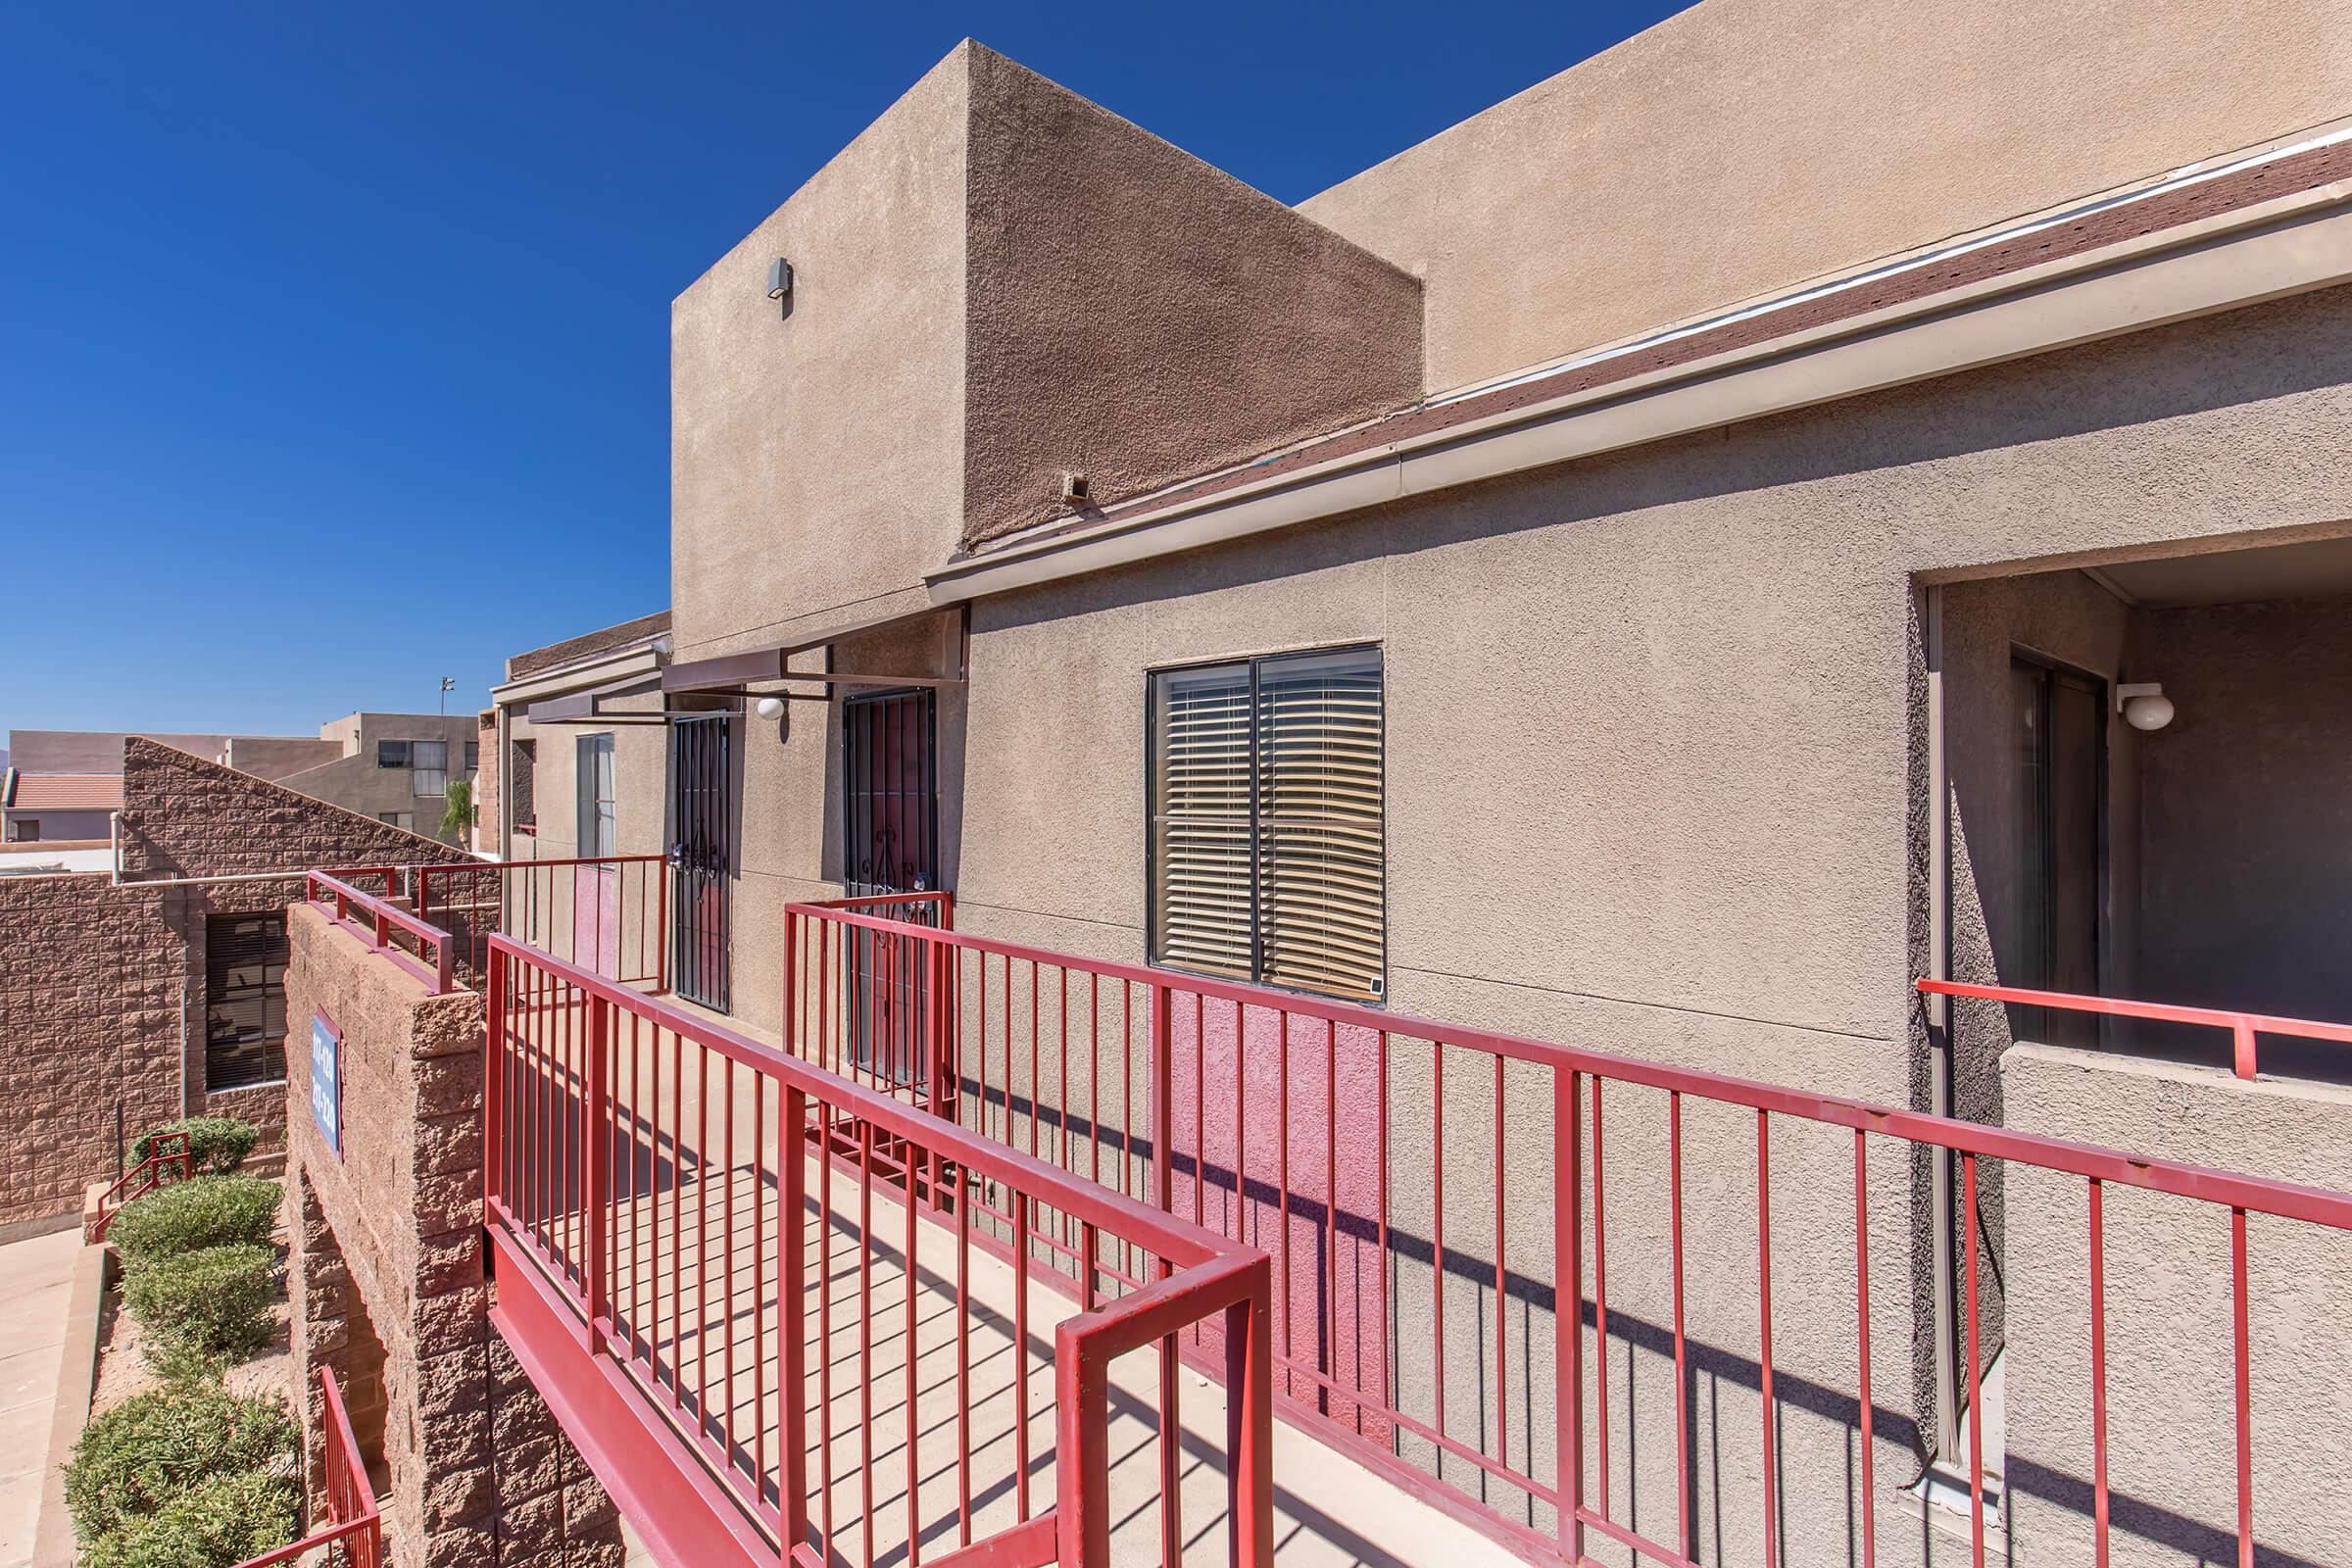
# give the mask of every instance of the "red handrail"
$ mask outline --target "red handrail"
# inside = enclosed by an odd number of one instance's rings
[[[955,1422],[927,1426],[904,1442],[909,1540],[925,1533],[919,1508],[918,1446],[933,1464],[953,1462],[962,1501],[953,1524],[967,1546],[1036,1561],[1048,1542],[1070,1568],[1100,1568],[1109,1560],[1109,1362],[1135,1348],[1161,1347],[1160,1441],[1171,1484],[1162,1490],[1162,1543],[1182,1542],[1175,1337],[1216,1322],[1226,1350],[1222,1370],[1234,1390],[1228,1504],[1237,1560],[1253,1568],[1271,1564],[1271,1279],[1266,1254],[977,1136],[710,1021],[500,934],[490,937],[485,1082],[485,1208],[500,1245],[532,1265],[514,1288],[552,1291],[576,1324],[576,1344],[608,1368],[578,1396],[607,1398],[616,1375],[733,1499],[784,1544],[793,1562],[832,1560],[826,1555],[848,1532],[872,1547],[874,1468],[884,1460],[869,1452],[856,1469],[839,1469],[833,1430],[835,1315],[869,1331],[878,1298],[870,1276],[878,1248],[906,1260],[906,1319],[914,1317],[917,1220],[1062,1284],[1081,1303],[1055,1329],[1058,1466],[1049,1509],[1031,1506],[1030,1419],[1014,1419],[1008,1487],[1021,1522],[999,1536],[974,1543],[974,1465],[1005,1456],[1002,1445],[977,1452],[968,1440],[975,1400],[960,1348]],[[807,1304],[810,1243],[828,1233],[823,1216],[854,1204],[862,1218],[854,1291],[820,1290]],[[1015,1274],[1010,1353],[1018,1409],[1031,1410],[1027,1295]],[[1084,1234],[1068,1267],[1049,1263],[1025,1240],[1057,1226]],[[714,1289],[725,1322],[749,1318],[748,1351],[737,1366],[735,1326],[717,1348],[705,1329]],[[977,1318],[962,1264],[956,1266],[957,1345],[967,1347]],[[874,1234],[874,1199],[897,1203],[904,1213],[904,1237]],[[871,1348],[864,1351],[859,1425],[871,1449],[873,1374]],[[914,1388],[914,1335],[902,1332],[908,1389]],[[863,1482],[847,1519],[836,1518],[849,1489]],[[740,1204],[740,1150],[754,1178]],[[952,1462],[939,1449],[952,1434],[962,1446]],[[812,1424],[803,1391],[821,1387]]]
[[[450,933],[388,902],[395,879],[394,868],[373,868],[368,873],[346,872],[344,876],[318,871],[306,872],[306,901],[360,936],[372,948],[426,982],[438,996],[452,990],[453,958]],[[382,898],[365,893],[343,877],[360,874],[381,874],[388,890]],[[403,949],[391,939],[394,931],[405,933],[417,943],[415,954]],[[368,916],[367,920],[354,919],[352,911],[356,908]]]
[[[787,1050],[1086,1177],[1270,1248],[1275,1275],[1277,1399],[1285,1415],[1401,1486],[1536,1552],[1581,1561],[1592,1536],[1659,1561],[1692,1561],[1697,1546],[1690,1498],[1678,1488],[1672,1545],[1638,1531],[1613,1479],[1609,1377],[1594,1375],[1626,1342],[1610,1303],[1608,1196],[1603,1151],[1655,1135],[1666,1156],[1640,1199],[1670,1239],[1671,1346],[1678,1388],[1690,1389],[1692,1340],[1685,1322],[1684,1110],[1709,1103],[1752,1122],[1752,1168],[1731,1180],[1753,1187],[1755,1296],[1740,1359],[1753,1361],[1763,1397],[1760,1478],[1778,1475],[1772,1284],[1792,1240],[1821,1246],[1818,1212],[1774,1242],[1772,1150],[1776,1128],[1805,1122],[1851,1137],[1851,1194],[1783,1193],[1803,1210],[1851,1202],[1849,1303],[1858,1357],[1860,1562],[1874,1563],[1870,1139],[1896,1139],[1959,1165],[1959,1187],[1973,1198],[1984,1159],[2081,1179],[2089,1200],[2096,1532],[2103,1554],[2109,1526],[2100,1204],[2105,1187],[2128,1187],[2198,1203],[2230,1226],[2241,1553],[2253,1549],[2247,1215],[2257,1213],[2352,1233],[2352,1195],[1231,982],[1088,957],[821,905],[788,905],[783,960]],[[1509,1317],[1546,1285],[1587,1309],[1553,1311],[1553,1460],[1547,1475],[1511,1413],[1529,1408],[1527,1339]],[[1952,1216],[1967,1251],[1959,1388],[1975,1409],[1984,1374],[1977,1204]],[[1689,1476],[1700,1424],[1684,1397],[1662,1439]],[[1982,1423],[1973,1423],[1971,1533],[1987,1531]],[[1541,1155],[1511,1124],[1549,1123],[1550,1180],[1505,1170]],[[1776,1481],[1762,1482],[1766,1561],[1778,1546]],[[1558,1512],[1557,1537],[1530,1529],[1525,1498]],[[909,1043],[920,1058],[905,1079],[876,1067]],[[1494,1318],[1463,1346],[1463,1319],[1491,1299]],[[1636,1123],[1605,1141],[1604,1096]],[[1440,1475],[1407,1459],[1407,1441],[1446,1459]],[[1732,1263],[1717,1235],[1702,1239],[1713,1273]],[[1407,1312],[1432,1339],[1404,1343]],[[1047,1234],[1033,1245],[1062,1252],[1070,1242]]]
[[[239,1564],[236,1568],[273,1568],[339,1542],[343,1544],[347,1568],[382,1568],[380,1511],[339,1389],[330,1369],[322,1366],[318,1373],[323,1406],[324,1455],[321,1485],[326,1522],[299,1541]]]
[[[2234,1011],[1927,978],[1915,982],[1920,994],[1967,998],[2153,1021],[2170,1022],[2228,1030],[2232,1038],[2233,1071],[2238,1078],[2251,1079],[2257,1075],[2256,1038],[2264,1034],[2352,1045],[2352,1025]]]
[[[133,1200],[176,1180],[186,1180],[192,1172],[188,1133],[181,1131],[155,1134],[148,1155],[101,1194],[98,1216],[92,1228],[92,1241],[103,1241],[115,1217]]]

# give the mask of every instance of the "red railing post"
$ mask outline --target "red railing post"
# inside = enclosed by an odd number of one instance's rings
[[[657,874],[657,961],[656,994],[666,994],[669,990],[669,959],[671,941],[667,911],[667,896],[671,878],[670,863],[664,856]]]
[[[1056,1435],[1056,1560],[1061,1568],[1105,1568],[1109,1560],[1108,1442],[1105,1369],[1090,1351],[1070,1320],[1055,1329]],[[1242,1520],[1234,1520],[1237,1543]],[[1026,1286],[1016,1281],[1016,1292]]]
[[[492,948],[486,955],[486,993],[484,1050],[483,1224],[491,1223],[494,1204],[504,1197],[501,1179],[504,1151],[504,1054],[507,998],[506,956]]]
[[[2233,1060],[2233,1072],[2238,1078],[2250,1080],[2257,1076],[2257,1049],[2254,1029],[2250,1019],[2240,1016],[2232,1023]]]
[[[608,1186],[605,1155],[611,1148],[607,1062],[610,1008],[603,1000],[591,994],[584,999],[587,1010],[586,1072],[580,1158],[583,1167],[580,1188],[585,1210],[586,1255],[583,1260],[586,1347],[593,1355],[606,1348],[606,1326],[610,1318],[609,1284],[606,1268]]]
[[[808,1102],[804,1092],[788,1084],[779,1084],[778,1245],[779,1284],[777,1353],[779,1499],[784,1563],[790,1567],[808,1533],[803,1401],[808,1382],[806,1355]],[[821,1217],[817,1235],[825,1235]],[[830,1346],[819,1351],[829,1356]]]
[[[1150,987],[1150,1017],[1147,1066],[1150,1098],[1150,1122],[1152,1155],[1152,1202],[1164,1212],[1172,1212],[1173,1100],[1170,1067],[1172,1059],[1172,993],[1167,985],[1154,984]]]
[[[1271,1568],[1275,1541],[1272,1508],[1272,1289],[1270,1260],[1261,1253],[1251,1263],[1250,1295],[1225,1310],[1228,1410],[1227,1457],[1234,1568]]]
[[[1555,1373],[1559,1385],[1555,1398],[1558,1534],[1571,1563],[1584,1562],[1584,1512],[1581,1195],[1581,1076],[1571,1068],[1554,1066],[1555,1252]]]

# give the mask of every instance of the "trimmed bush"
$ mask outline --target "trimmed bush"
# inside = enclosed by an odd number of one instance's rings
[[[227,1568],[289,1544],[297,1538],[300,1499],[291,1477],[256,1469],[210,1475],[152,1513],[127,1521],[120,1530],[87,1543],[79,1559],[80,1568]]]
[[[243,1243],[171,1254],[151,1260],[128,1274],[123,1287],[125,1304],[169,1359],[173,1351],[243,1357],[268,1343],[271,1332],[270,1306],[274,1298],[274,1253],[266,1246]]]
[[[92,1553],[101,1540],[158,1512],[207,1480],[257,1471],[291,1477],[298,1466],[298,1433],[279,1401],[234,1396],[217,1382],[178,1383],[133,1396],[89,1422],[65,1472],[65,1494],[79,1542]],[[239,1551],[218,1560],[232,1563],[255,1553]],[[122,1557],[123,1564],[149,1560]]]
[[[260,1141],[260,1129],[251,1123],[231,1118],[191,1117],[165,1124],[140,1136],[131,1146],[130,1160],[134,1166],[144,1161],[154,1151],[156,1141],[164,1134],[187,1133],[191,1174],[227,1174],[238,1170]]]
[[[240,1174],[201,1176],[165,1187],[134,1200],[112,1220],[108,1235],[134,1273],[163,1257],[200,1250],[243,1244],[266,1245],[273,1228],[279,1201],[279,1184]]]

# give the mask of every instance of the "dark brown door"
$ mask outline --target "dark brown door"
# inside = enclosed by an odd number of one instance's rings
[[[2020,826],[2018,896],[2003,982],[2033,989],[2087,995],[2100,993],[2104,860],[2105,682],[2070,668],[2020,658],[2011,666],[2019,740],[2018,815]],[[2013,1019],[2013,1035],[2056,1045],[2096,1047],[2101,1041],[2098,1015],[2070,1010],[2032,1008]]]
[[[934,692],[922,689],[855,697],[844,704],[844,880],[849,896],[863,897],[936,890],[939,884]],[[890,1084],[908,1084],[917,1078],[927,996],[924,974],[927,947],[918,940],[859,929],[851,940],[849,989],[853,1056],[859,1068]],[[866,911],[887,917],[929,922],[929,905],[883,905]]]

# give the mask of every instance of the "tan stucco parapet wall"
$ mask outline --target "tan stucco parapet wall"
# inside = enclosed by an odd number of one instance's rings
[[[2130,6],[2050,5],[2041,0],[1922,0],[1899,6],[1843,0],[1703,0],[1299,204],[1304,215],[1416,273],[1428,285],[1428,389],[1454,387],[1828,276],[1865,258],[1897,255],[2189,166],[2218,152],[2289,140],[2352,110],[2352,5],[2345,0],[2140,0]]]
[[[1380,504],[1402,496],[1773,414],[2325,286],[2352,277],[2352,227],[2341,216],[2352,197],[2352,126],[2305,145],[2248,157],[2143,190],[2095,200],[2058,217],[1597,353],[1478,392],[1430,402],[1164,489],[1125,507],[957,553],[927,577],[934,600],[951,601]],[[1153,543],[1143,536],[1167,524],[1257,505],[1267,516]],[[1590,418],[1592,428],[1562,440],[1534,434],[1572,417]],[[1652,412],[1650,393],[1691,393],[1691,407]],[[1044,566],[1041,557],[1086,549],[1098,559]],[[1732,385],[1735,373],[1782,376],[1779,386]],[[1521,450],[1472,455],[1472,445],[1498,437]],[[1905,326],[1955,328],[1917,342],[1899,335]],[[1409,459],[1424,470],[1408,477],[1391,466]]]

